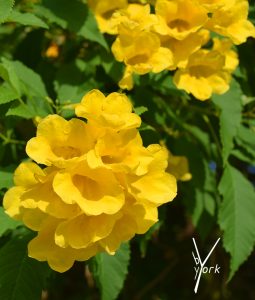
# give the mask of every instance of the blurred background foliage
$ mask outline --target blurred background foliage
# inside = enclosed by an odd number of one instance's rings
[[[250,39],[247,43],[237,47],[240,63],[232,81],[231,88],[224,96],[214,96],[211,101],[201,102],[174,87],[170,73],[150,74],[135,78],[135,88],[127,94],[132,100],[137,113],[141,114],[143,122],[141,133],[145,144],[164,142],[174,155],[188,157],[192,180],[178,183],[178,196],[173,202],[160,208],[160,221],[145,236],[138,236],[130,242],[130,250],[126,244],[114,258],[102,253],[88,263],[76,263],[71,270],[63,274],[54,273],[45,265],[27,257],[26,246],[33,234],[18,223],[8,218],[0,206],[0,300],[31,300],[42,299],[47,300],[116,299],[170,299],[255,299],[255,254],[253,250],[255,239],[255,75],[255,40]],[[74,116],[73,107],[89,89],[97,88],[107,94],[119,90],[117,83],[121,77],[123,65],[115,61],[110,50],[114,37],[100,34],[93,15],[84,1],[74,0],[20,0],[15,2],[10,0],[0,0],[0,111],[0,179],[1,199],[7,189],[12,186],[12,173],[21,161],[26,159],[25,144],[33,136],[39,119],[53,113],[69,118]],[[220,274],[204,274],[201,280],[198,293],[194,295],[194,269],[192,236],[196,238],[202,257],[206,256],[218,237],[222,239],[210,259],[210,265],[218,264],[221,268]],[[250,20],[255,24],[255,4],[250,2]]]

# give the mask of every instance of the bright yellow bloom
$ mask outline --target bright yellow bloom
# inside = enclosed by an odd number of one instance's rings
[[[233,43],[238,45],[245,42],[248,37],[255,37],[255,28],[251,22],[247,20],[249,8],[249,4],[247,0],[235,0],[235,3],[229,8],[222,8],[214,12],[212,18],[208,21],[207,26],[208,29],[230,38],[233,42]]]
[[[77,105],[75,111],[77,116],[87,118],[90,122],[90,124],[94,124],[95,126],[114,129],[118,131],[120,130],[140,127],[141,123],[141,120],[139,116],[132,112],[132,105],[126,95],[118,93],[112,93],[105,98],[104,94],[97,90],[93,90],[85,95],[79,105]]]
[[[172,52],[168,49],[161,46],[159,37],[155,33],[146,31],[132,30],[128,27],[123,24],[119,25],[119,35],[115,41],[112,46],[112,51],[117,61],[124,62],[128,69],[124,75],[126,77],[125,84],[132,86],[132,81],[130,77],[132,73],[136,73],[142,75],[151,72],[158,73],[166,69],[170,68],[173,64],[173,59]]]
[[[50,115],[40,122],[37,129],[37,136],[28,141],[26,148],[27,154],[38,163],[47,165],[48,166],[54,165],[58,167],[65,167],[84,160],[86,152],[94,146],[94,141],[85,124],[81,120],[75,119],[68,121],[57,115]]]
[[[123,9],[119,10],[113,15],[112,20],[116,25],[123,24],[127,27],[128,27],[132,30],[150,30],[151,27],[157,23],[158,23],[158,20],[155,14],[151,14],[150,9],[150,5],[133,4],[129,4],[126,9]]]
[[[91,9],[95,15],[99,28],[99,30],[103,33],[116,34],[117,30],[115,22],[112,21],[112,17],[113,13],[119,9],[125,8],[128,4],[128,0],[88,0],[88,4]]]
[[[233,47],[233,43],[229,39],[225,39],[213,38],[213,50],[215,50],[219,52],[223,55],[225,56],[225,64],[224,69],[232,73],[237,67],[239,63],[239,61],[238,56],[236,51],[230,49]]]
[[[220,8],[224,8],[225,9],[230,7],[234,4],[235,0],[197,0],[197,2],[208,10],[208,12],[213,12]]]
[[[81,261],[86,260],[103,250],[113,255],[122,242],[130,240],[135,234],[145,233],[158,219],[158,212],[157,207],[164,203],[171,201],[176,195],[176,180],[173,176],[166,172],[168,156],[167,150],[159,145],[151,145],[144,147],[138,129],[141,122],[139,117],[132,112],[132,106],[127,97],[122,94],[113,93],[106,97],[101,92],[94,90],[86,95],[76,109],[76,114],[87,119],[87,122],[77,119],[67,121],[56,115],[49,116],[39,123],[36,137],[29,141],[27,148],[28,155],[38,163],[49,165],[42,169],[35,163],[22,163],[15,172],[14,178],[15,186],[5,194],[3,204],[7,214],[18,220],[22,220],[27,227],[39,233],[28,245],[29,256],[41,261],[48,261],[51,268],[59,272],[63,272],[71,268],[75,260]]]
[[[192,176],[192,175],[189,171],[189,163],[187,157],[183,156],[177,156],[173,155],[169,150],[169,154],[167,172],[168,172],[175,176],[176,179],[182,181],[187,181],[191,180]]]
[[[205,24],[208,19],[206,9],[204,8],[194,1],[190,0],[158,0],[156,3],[156,14],[159,18],[160,23],[155,26],[155,30],[162,35],[168,35],[176,39],[181,40],[185,39],[188,35],[197,31]]]
[[[59,55],[59,47],[56,43],[52,43],[48,48],[45,53],[45,56],[49,58],[57,58]]]
[[[221,94],[225,93],[229,88],[229,84],[231,77],[230,73],[224,70],[225,64],[225,57],[217,51],[202,50],[201,49],[190,56],[187,66],[183,69],[179,69],[174,76],[174,83],[179,89],[183,89],[187,92],[193,94],[197,99],[202,100],[206,100],[211,97],[212,93]]]
[[[181,41],[170,37],[162,36],[161,37],[161,42],[162,46],[167,48],[172,52],[173,56],[173,65],[169,67],[170,70],[174,70],[178,67],[182,68],[186,66],[187,62],[188,62],[189,56],[198,50],[205,44],[210,40],[210,35],[209,31],[205,30],[201,30],[195,33],[192,33],[182,40]]]

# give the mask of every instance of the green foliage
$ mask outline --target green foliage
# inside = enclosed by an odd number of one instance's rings
[[[40,19],[34,15],[30,13],[22,13],[18,11],[12,11],[10,15],[8,17],[6,21],[7,22],[14,22],[18,23],[22,25],[31,26],[35,26],[45,28],[47,29],[48,28],[47,24]]]
[[[1,7],[0,14],[0,24],[6,20],[10,14],[14,5],[14,0],[0,0],[0,9]]]
[[[32,259],[27,256],[27,244],[31,237],[31,233],[20,234],[16,235],[0,249],[0,295],[1,299],[16,300],[41,299],[41,292],[45,282],[45,280],[49,273],[49,269],[48,266]]]
[[[230,90],[225,94],[221,96],[213,96],[213,100],[216,105],[221,109],[220,122],[220,133],[222,145],[223,146],[222,153],[222,157],[225,165],[233,147],[233,140],[236,135],[241,123],[241,116],[242,110],[241,99],[242,93],[239,84],[234,80],[232,80],[232,84]]]
[[[16,228],[20,225],[22,224],[22,223],[11,218],[5,213],[2,207],[0,207],[0,238],[6,231],[15,229]]]
[[[219,185],[219,190],[223,197],[223,201],[219,209],[219,217],[218,221],[221,228],[224,232],[223,242],[225,248],[231,255],[231,259],[229,280],[231,279],[241,264],[245,261],[252,251],[255,243],[255,205],[254,201],[255,197],[255,191],[252,185],[238,170],[231,166],[227,165]]]
[[[110,255],[106,253],[101,253],[96,255],[92,263],[92,267],[93,273],[98,284],[100,289],[101,295],[101,300],[112,300],[116,299],[122,288],[124,283],[124,281],[128,272],[128,268],[130,257],[130,252],[129,245],[126,243],[122,244],[118,251],[114,255]]]

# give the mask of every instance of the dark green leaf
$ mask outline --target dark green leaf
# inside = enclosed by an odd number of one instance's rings
[[[49,269],[47,265],[30,258],[27,255],[27,244],[32,237],[30,233],[20,236],[16,235],[0,249],[0,299],[17,300],[41,300],[41,295],[45,280],[49,273]]]
[[[229,281],[231,279],[240,266],[249,256],[253,249],[255,241],[255,193],[254,188],[250,182],[246,179],[241,172],[229,165],[227,165],[219,185],[219,191],[223,197],[223,201],[219,211],[218,221],[221,228],[224,232],[223,239],[223,244],[226,251],[230,253],[231,257]]]
[[[93,260],[92,269],[96,280],[99,286],[101,294],[101,300],[112,300],[116,299],[122,288],[128,271],[128,267],[130,258],[130,252],[129,245],[126,243],[122,244],[118,251],[114,255],[110,255],[106,253],[101,253],[97,255]]]
[[[10,14],[14,5],[15,0],[0,0],[0,24],[3,23]]]
[[[242,106],[241,102],[242,92],[238,83],[234,80],[232,80],[231,86],[229,91],[225,94],[220,96],[215,94],[212,99],[215,104],[219,107],[221,111],[220,120],[220,132],[221,140],[223,148],[222,153],[223,163],[226,164],[228,158],[233,147],[233,140],[237,133],[238,128],[240,127],[241,121]]]
[[[27,26],[34,26],[41,27],[47,29],[48,29],[48,25],[39,18],[36,16],[30,13],[22,13],[18,11],[12,11],[12,12],[9,16],[6,21],[9,22],[14,22]]]
[[[0,209],[0,236],[2,236],[7,230],[11,230],[16,228],[20,225],[22,224],[22,223],[11,218],[5,213],[3,208],[1,206]]]

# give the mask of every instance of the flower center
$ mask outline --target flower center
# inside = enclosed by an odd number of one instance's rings
[[[129,59],[128,58],[127,64],[130,65],[135,65],[141,63],[146,63],[148,60],[148,56],[145,54],[140,54],[139,56],[139,54],[135,56]]]
[[[200,65],[196,66],[193,66],[189,68],[189,69],[191,76],[198,77],[196,78],[204,77],[208,77],[214,74],[215,72],[215,70],[211,67],[207,66]]]
[[[65,159],[70,159],[74,157],[79,157],[81,154],[80,150],[76,148],[69,146],[62,146],[58,147],[54,147],[54,152],[56,155]]]
[[[180,32],[181,32],[185,31],[189,29],[189,23],[187,21],[180,19],[176,19],[171,21],[168,23],[168,25],[170,28],[175,28]]]

